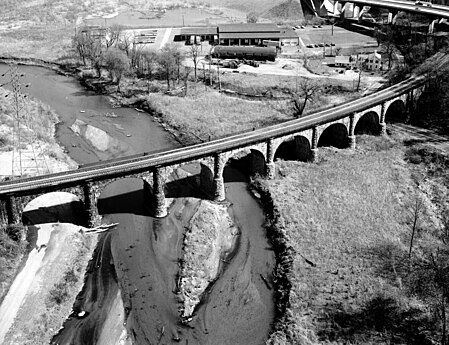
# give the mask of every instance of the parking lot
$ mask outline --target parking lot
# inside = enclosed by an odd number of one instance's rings
[[[376,40],[372,37],[361,33],[350,31],[338,26],[326,25],[319,26],[315,25],[316,26],[308,26],[301,28],[295,30],[300,39],[301,47],[309,49],[323,49],[322,46],[330,47],[331,45],[340,48],[349,48],[368,45],[377,45]]]

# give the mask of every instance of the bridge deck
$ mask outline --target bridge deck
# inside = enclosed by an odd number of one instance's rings
[[[36,191],[61,186],[71,186],[89,181],[93,181],[150,170],[151,168],[168,166],[198,159],[217,153],[262,142],[270,138],[275,138],[308,129],[318,125],[343,118],[352,113],[360,112],[394,98],[425,83],[425,77],[412,77],[406,80],[381,91],[374,93],[369,96],[353,101],[297,119],[260,129],[178,149],[144,155],[121,158],[89,165],[75,170],[65,172],[18,179],[0,183],[0,195],[10,195],[15,193]]]

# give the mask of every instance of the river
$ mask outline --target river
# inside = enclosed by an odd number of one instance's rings
[[[64,323],[64,328],[52,341],[56,344],[97,344],[102,336],[102,330],[108,319],[111,308],[120,290],[126,318],[125,324],[128,334],[136,344],[171,344],[178,338],[185,344],[263,344],[267,338],[274,320],[273,292],[260,276],[270,278],[274,265],[274,255],[263,229],[264,216],[258,203],[248,191],[246,177],[240,172],[232,168],[225,168],[226,197],[231,205],[229,211],[241,232],[238,251],[209,291],[188,326],[179,323],[178,312],[179,302],[175,293],[175,288],[184,229],[175,214],[187,202],[184,197],[176,198],[170,209],[169,216],[163,219],[154,219],[148,215],[142,181],[135,179],[122,179],[106,187],[100,198],[105,222],[119,222],[117,228],[101,238],[88,271],[84,288],[74,307],[74,314]],[[59,75],[50,70],[38,67],[21,66],[20,71],[25,74],[22,82],[30,84],[29,93],[52,107],[59,115],[61,122],[57,127],[56,137],[76,162],[83,164],[120,156],[171,148],[179,145],[171,134],[165,131],[147,114],[126,108],[112,108],[107,98],[87,91],[73,78]],[[89,131],[83,131],[78,136],[71,128],[75,122],[89,127],[93,132],[111,136],[108,147],[100,147],[89,137],[83,136]],[[81,311],[87,312],[83,318],[73,317]],[[0,64],[0,73],[4,73],[8,67]],[[110,344],[118,340],[111,335]],[[193,203],[199,200],[190,197]]]

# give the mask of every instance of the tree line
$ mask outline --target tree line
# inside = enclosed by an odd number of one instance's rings
[[[176,84],[182,82],[187,93],[187,81],[193,69],[182,64],[186,58],[190,58],[194,65],[193,71],[195,82],[197,81],[197,71],[199,60],[199,46],[193,45],[187,53],[174,44],[167,44],[159,50],[148,48],[143,44],[134,44],[135,33],[123,30],[120,25],[114,25],[106,29],[91,30],[87,29],[79,29],[73,39],[73,47],[78,57],[84,66],[90,66],[95,72],[97,77],[101,78],[103,70],[107,71],[112,82],[117,84],[117,91],[120,91],[120,82],[123,76],[127,74],[148,80],[158,79],[165,80],[169,92]]]

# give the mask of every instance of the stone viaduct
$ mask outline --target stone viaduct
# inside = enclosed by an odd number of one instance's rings
[[[75,194],[84,204],[87,225],[92,226],[98,224],[100,217],[97,207],[97,202],[102,191],[107,184],[125,177],[136,177],[143,180],[145,193],[148,197],[148,205],[154,218],[167,216],[166,184],[171,173],[180,166],[195,163],[200,163],[200,172],[196,177],[198,187],[206,198],[218,202],[226,199],[223,174],[226,164],[232,159],[238,159],[245,155],[251,174],[258,174],[275,179],[276,159],[309,161],[313,162],[318,156],[319,146],[333,146],[339,148],[355,148],[357,134],[386,135],[386,121],[407,121],[415,106],[417,101],[425,86],[425,78],[411,78],[406,81],[357,100],[296,119],[272,126],[196,145],[155,154],[146,154],[90,164],[68,172],[18,179],[0,183],[0,221],[9,224],[21,222],[23,205],[37,196],[54,191],[65,191]]]

